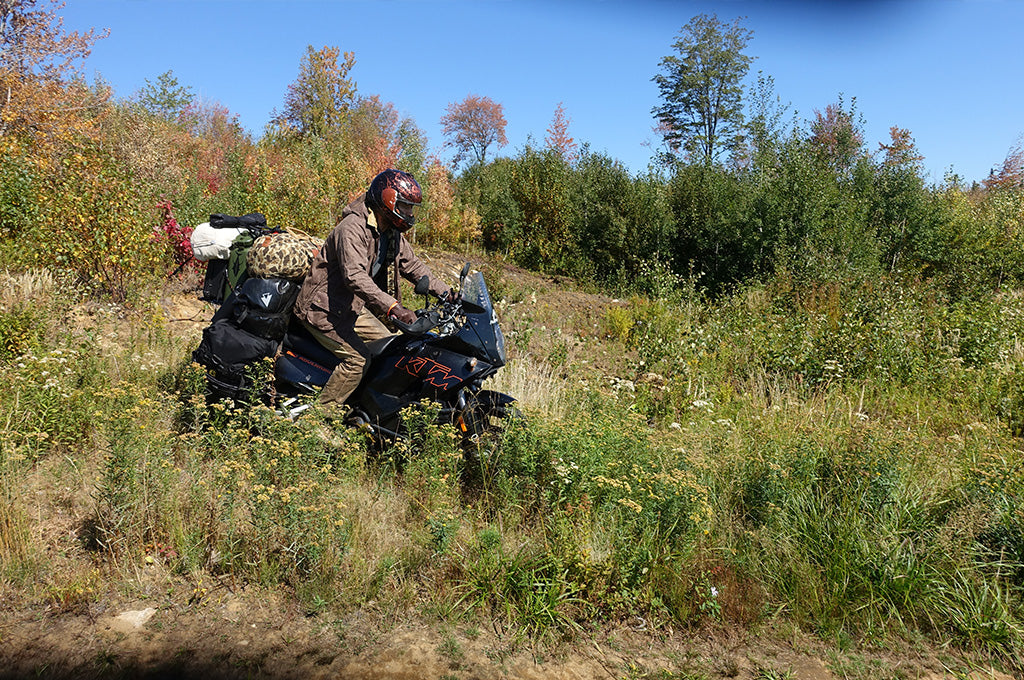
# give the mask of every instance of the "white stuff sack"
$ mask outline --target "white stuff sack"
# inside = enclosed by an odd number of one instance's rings
[[[200,261],[219,260],[225,260],[229,258],[230,247],[235,238],[245,230],[241,228],[213,228],[207,221],[195,227],[190,239],[195,259]]]

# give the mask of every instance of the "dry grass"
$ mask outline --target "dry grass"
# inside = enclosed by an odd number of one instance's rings
[[[546,362],[529,355],[524,355],[517,358],[504,367],[488,383],[486,387],[515,396],[521,408],[526,411],[550,418],[561,418],[566,412],[566,397],[567,389],[564,378],[558,375],[556,369]]]
[[[0,575],[8,569],[27,560],[31,538],[27,525],[27,521],[21,508],[0,497]]]
[[[5,308],[16,303],[44,299],[51,294],[55,286],[55,276],[48,270],[41,270],[37,269],[23,272],[13,272],[6,270],[0,273],[0,306]]]

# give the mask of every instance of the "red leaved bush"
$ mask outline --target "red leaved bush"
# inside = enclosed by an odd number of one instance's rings
[[[191,239],[193,228],[186,225],[180,225],[174,215],[171,200],[163,199],[155,205],[160,212],[160,223],[154,227],[153,234],[154,241],[163,246],[178,267],[179,272],[187,267],[193,270],[198,270],[202,264],[193,258]]]

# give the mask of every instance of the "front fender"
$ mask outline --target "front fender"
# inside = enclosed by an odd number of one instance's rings
[[[503,407],[509,404],[516,402],[515,398],[506,394],[490,390],[481,390],[474,395],[476,400],[481,406],[490,408]]]

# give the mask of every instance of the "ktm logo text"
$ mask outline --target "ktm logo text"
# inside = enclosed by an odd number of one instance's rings
[[[458,383],[460,376],[453,374],[451,368],[426,357],[401,357],[395,367],[422,379],[427,383],[441,389],[448,389]]]

